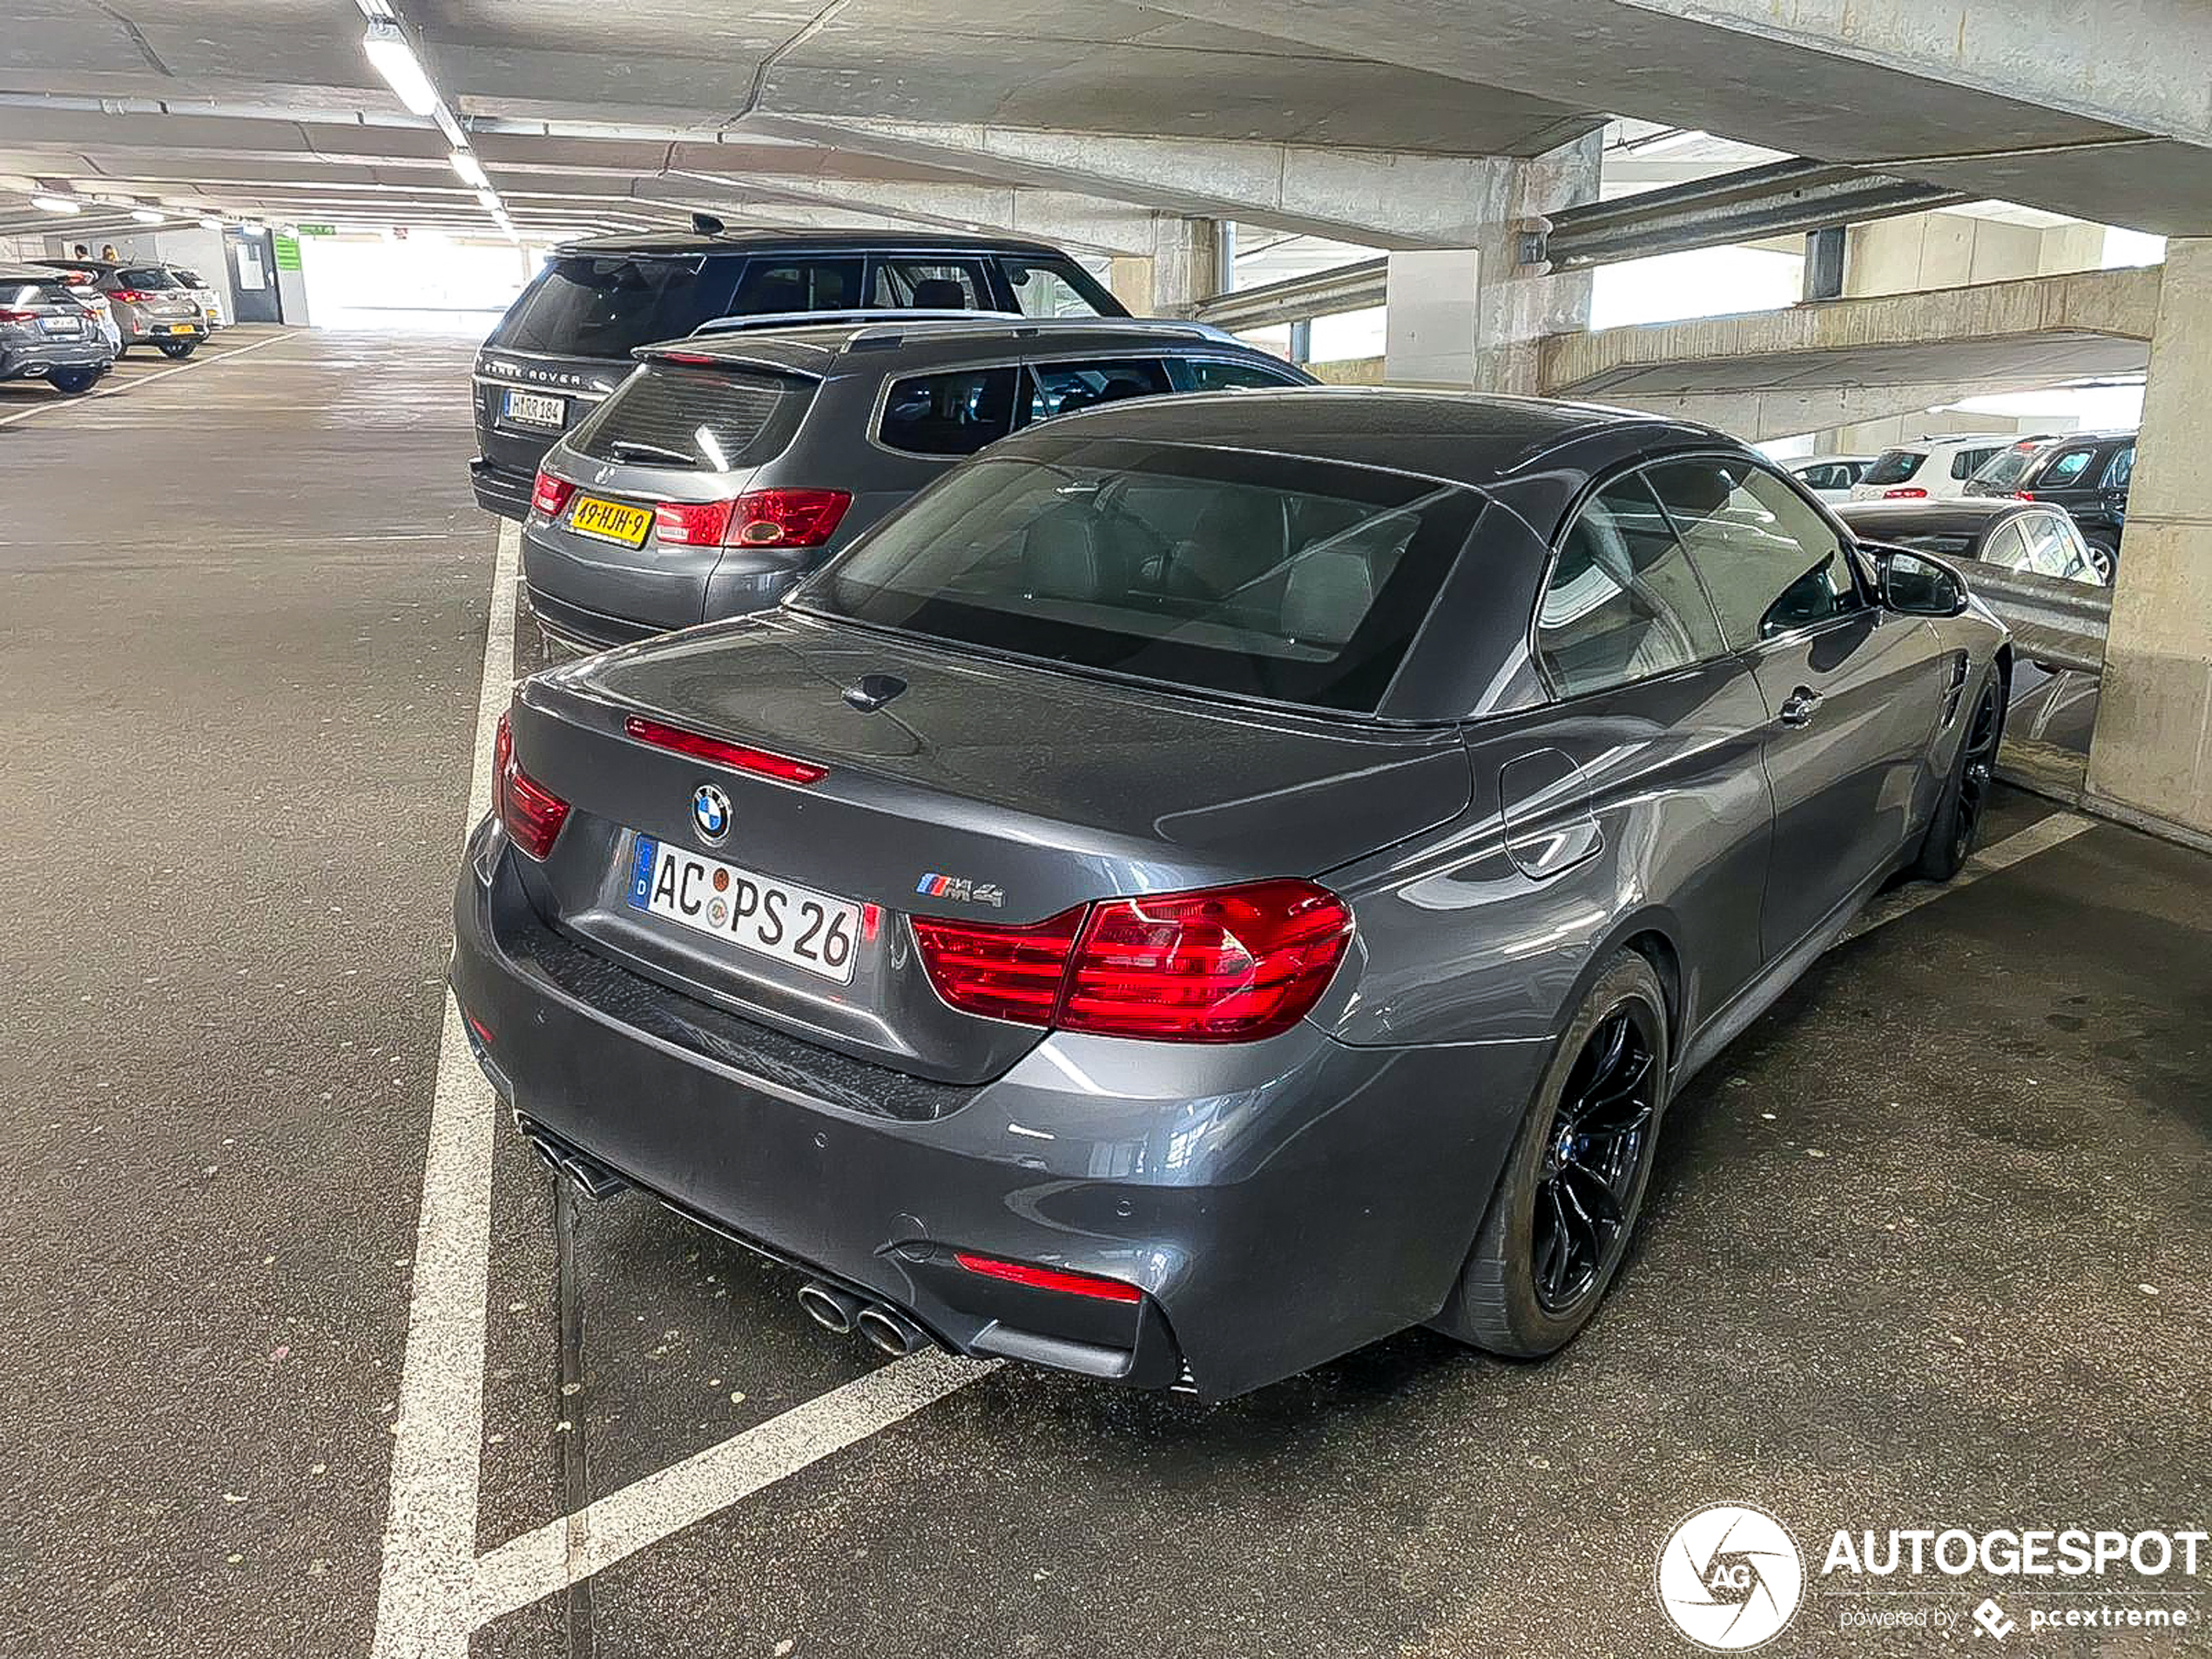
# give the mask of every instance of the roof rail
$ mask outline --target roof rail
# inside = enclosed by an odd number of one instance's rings
[[[1019,316],[1015,313],[981,313],[966,310],[927,310],[887,307],[804,311],[725,316],[702,322],[692,332],[694,335],[745,331],[918,319],[1003,320]]]

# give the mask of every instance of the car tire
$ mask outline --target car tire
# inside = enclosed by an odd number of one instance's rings
[[[91,390],[101,377],[103,371],[97,368],[82,368],[54,371],[49,377],[50,383],[57,392],[69,395],[81,395]]]
[[[1972,853],[1992,786],[2006,716],[2005,686],[1994,667],[1975,684],[1964,735],[1931,823],[1908,872],[1912,878],[1946,883],[1957,876]]]
[[[1626,1251],[1642,1200],[1667,1095],[1671,1055],[1664,989],[1650,961],[1632,950],[1614,956],[1588,991],[1561,1039],[1511,1149],[1468,1258],[1434,1328],[1503,1358],[1538,1359],[1555,1352],[1578,1336],[1599,1306]]]
[[[175,360],[187,359],[195,352],[199,342],[197,339],[184,341],[165,341],[158,342],[158,348],[165,356]]]

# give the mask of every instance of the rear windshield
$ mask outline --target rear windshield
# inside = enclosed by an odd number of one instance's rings
[[[569,447],[593,458],[627,463],[725,472],[757,464],[785,448],[818,383],[810,379],[656,363],[639,370],[568,437]]]
[[[953,642],[1125,674],[1177,687],[1360,712],[1375,711],[1470,529],[1480,499],[1462,488],[1360,468],[1169,446],[1076,440],[1038,455],[978,460],[955,470],[811,583],[799,603],[817,612]]]
[[[1883,452],[1864,475],[1861,482],[1872,485],[1885,485],[1900,483],[1911,479],[1918,471],[1925,457],[1925,452],[1893,448]]]
[[[591,257],[571,255],[554,260],[509,310],[487,344],[520,351],[610,359],[624,357],[639,345],[687,335],[704,321],[724,314],[738,261],[696,258]]]
[[[1973,475],[1973,482],[1978,484],[2002,489],[2015,484],[2037,451],[2035,446],[2018,446],[2005,450],[1992,459]]]
[[[120,287],[149,291],[168,290],[179,286],[169,272],[160,267],[137,267],[118,270],[116,280]]]
[[[1918,532],[1908,534],[1890,534],[1880,536],[1883,544],[1945,556],[1964,556],[1973,548],[1974,538],[1971,533],[1950,532]]]
[[[64,280],[17,282],[0,278],[0,304],[28,308],[39,306],[64,305],[75,309],[81,304]]]

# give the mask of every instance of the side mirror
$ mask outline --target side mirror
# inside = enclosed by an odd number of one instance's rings
[[[1958,616],[1965,611],[1967,604],[1967,587],[1961,575],[1936,559],[1902,549],[1881,550],[1879,567],[1879,596],[1884,607],[1903,614],[1939,617]]]

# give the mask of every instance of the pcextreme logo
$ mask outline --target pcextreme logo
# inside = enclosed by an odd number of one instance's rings
[[[1745,1505],[1723,1504],[1706,1507],[1685,1518],[1672,1531],[1662,1548],[1655,1577],[1659,1603],[1676,1629],[1698,1645],[1718,1651],[1740,1651],[1762,1646],[1785,1630],[1797,1610],[1804,1590],[1804,1567],[1796,1542],[1777,1520],[1764,1510]]]

